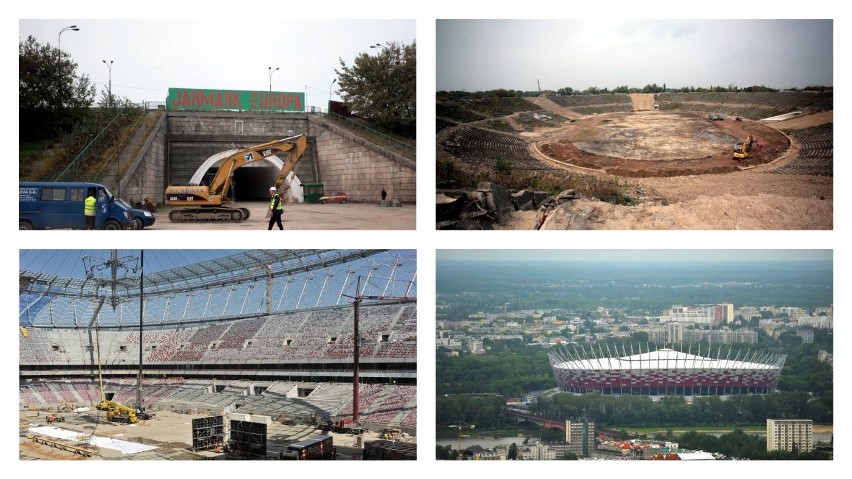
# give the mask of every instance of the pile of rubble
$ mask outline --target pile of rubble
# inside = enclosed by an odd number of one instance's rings
[[[585,207],[590,211],[573,211],[570,204],[579,197],[573,189],[566,190],[557,195],[552,195],[548,192],[523,190],[513,191],[500,185],[482,181],[474,191],[456,190],[438,190],[436,197],[436,229],[477,230],[491,230],[508,215],[516,211],[525,211],[536,210],[540,212],[535,229],[586,229],[586,222],[594,207]]]

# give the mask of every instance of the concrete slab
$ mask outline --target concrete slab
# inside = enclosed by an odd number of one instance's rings
[[[89,443],[100,448],[104,448],[118,451],[124,454],[133,454],[157,449],[157,447],[122,440],[108,437],[91,436],[86,438]],[[28,428],[30,432],[69,441],[79,441],[86,436],[77,431],[68,430],[51,426],[36,426]]]

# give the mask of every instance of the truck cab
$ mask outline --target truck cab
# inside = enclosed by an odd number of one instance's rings
[[[86,229],[84,202],[90,191],[94,192],[97,201],[96,206],[95,227],[99,229],[116,230],[130,228],[134,215],[125,202],[117,201],[113,194],[102,184],[82,182],[19,182],[19,230],[44,229]]]

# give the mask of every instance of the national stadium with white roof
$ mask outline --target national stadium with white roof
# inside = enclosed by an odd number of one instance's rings
[[[635,352],[630,348],[612,352],[609,347],[586,348],[573,346],[558,348],[548,354],[559,389],[564,392],[577,393],[597,393],[607,395],[638,395],[657,396],[672,395],[695,396],[722,396],[740,394],[768,394],[775,390],[787,355],[768,352],[727,352],[706,350],[703,356],[700,348],[696,354],[665,348]]]

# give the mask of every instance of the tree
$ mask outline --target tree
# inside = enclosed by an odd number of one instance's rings
[[[458,452],[452,449],[453,448],[449,445],[446,446],[436,445],[436,460],[454,460],[458,456]]]
[[[647,343],[649,340],[649,336],[647,332],[641,331],[639,332],[635,332],[631,334],[631,338],[632,340],[640,343],[645,342]]]
[[[508,451],[508,455],[507,459],[510,460],[517,460],[518,456],[518,451],[516,443],[512,443],[509,447]]]
[[[416,128],[416,42],[409,45],[389,41],[376,56],[363,52],[354,59],[353,66],[349,66],[340,58],[340,69],[335,69],[342,97],[352,113],[398,133],[414,136]]]
[[[64,52],[59,51],[47,44],[40,44],[30,35],[25,41],[19,43],[19,118],[21,139],[39,139],[70,131],[74,124],[86,115],[88,107],[92,105],[95,95],[95,87],[90,81],[87,75],[76,76],[77,64]]]

